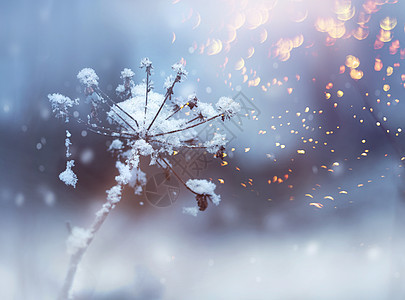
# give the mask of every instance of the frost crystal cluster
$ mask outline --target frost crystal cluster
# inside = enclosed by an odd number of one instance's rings
[[[125,68],[121,73],[122,84],[118,85],[116,92],[119,100],[115,101],[99,89],[99,78],[93,69],[87,68],[80,71],[77,76],[82,86],[86,101],[90,106],[90,113],[85,121],[72,115],[71,111],[75,105],[79,105],[79,99],[74,100],[59,94],[53,94],[48,96],[55,114],[67,121],[74,120],[86,127],[89,131],[112,138],[111,144],[108,150],[115,154],[117,158],[116,167],[119,173],[115,178],[117,184],[107,191],[108,209],[120,201],[124,185],[132,187],[136,194],[140,194],[146,182],[146,175],[140,168],[140,157],[147,157],[151,165],[156,165],[175,175],[196,198],[197,206],[184,208],[183,211],[192,215],[207,208],[209,201],[218,206],[221,197],[215,194],[215,184],[206,180],[194,179],[183,181],[173,169],[170,163],[170,156],[184,148],[204,149],[222,160],[224,154],[226,142],[226,136],[218,133],[213,135],[211,139],[204,142],[198,142],[197,137],[196,127],[218,118],[224,121],[236,115],[240,108],[239,104],[227,97],[221,97],[215,105],[208,103],[201,102],[194,93],[183,102],[173,96],[175,85],[186,79],[188,73],[182,63],[177,63],[172,66],[174,74],[167,77],[164,84],[165,93],[161,94],[154,91],[150,77],[153,72],[152,62],[147,58],[143,58],[140,63],[140,68],[146,72],[146,78],[141,84],[136,84],[133,80],[135,74],[131,69]],[[65,171],[60,174],[60,179],[66,183],[75,186],[78,179],[71,169],[74,165],[74,160],[69,160]],[[188,109],[188,118],[181,117],[179,112]],[[70,145],[69,134],[66,141],[67,153],[70,157],[69,147]]]

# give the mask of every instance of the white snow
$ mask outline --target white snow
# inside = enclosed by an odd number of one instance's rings
[[[114,204],[118,203],[121,199],[122,187],[120,184],[117,184],[110,189],[106,191],[107,193],[107,199],[110,203]]]
[[[172,68],[178,75],[186,77],[188,74],[188,73],[185,68],[183,64],[179,63],[176,63],[172,65]]]
[[[59,175],[59,179],[65,183],[66,185],[70,185],[74,187],[75,188],[78,180],[77,175],[73,172],[71,168],[74,166],[74,160],[69,160],[71,161],[67,161],[66,165],[66,169],[61,173]]]
[[[72,144],[70,140],[71,134],[67,129],[66,131],[66,137],[65,142],[66,152],[66,156],[67,158],[71,156],[70,148],[70,144],[71,146]]]
[[[149,59],[149,58],[146,57],[142,59],[140,63],[140,68],[148,68],[152,67],[152,63]]]
[[[48,94],[48,98],[51,104],[53,112],[55,113],[56,117],[60,117],[66,119],[67,122],[69,120],[67,110],[75,105],[79,105],[79,99],[71,100],[70,98],[58,93]]]
[[[133,144],[133,148],[137,150],[140,155],[145,156],[151,155],[154,151],[153,147],[143,139],[139,139]]]
[[[93,69],[89,68],[84,68],[78,73],[77,78],[79,79],[80,83],[88,87],[94,86],[92,85],[98,86],[98,82],[99,78]]]
[[[210,118],[216,116],[214,115],[218,115],[218,113],[214,108],[211,103],[198,102],[198,110],[204,117],[205,118]]]
[[[214,190],[215,190],[216,186],[215,184],[206,180],[196,179],[189,179],[186,183],[186,184],[190,189],[199,194],[204,195],[204,194],[210,196],[210,197],[212,201],[215,205],[218,205],[220,201],[220,196],[215,194]]]
[[[124,85],[120,84],[119,84],[116,89],[116,92],[118,93],[122,93],[126,90],[125,89]]]
[[[210,140],[205,142],[204,145],[206,148],[207,152],[214,154],[219,150],[221,146],[225,146],[227,142],[226,137],[224,134],[216,133],[214,133],[214,137]]]
[[[124,68],[122,72],[121,70],[121,78],[123,79],[128,78],[132,78],[135,74],[132,70],[128,68]]]
[[[240,110],[240,104],[236,102],[231,98],[227,97],[221,97],[218,101],[216,105],[216,107],[220,113],[224,114],[226,118],[230,118],[237,114]]]
[[[133,168],[131,172],[131,179],[129,182],[129,184],[134,190],[135,195],[139,195],[141,194],[143,189],[142,187],[146,185],[147,182],[146,175],[143,171],[138,168]]]
[[[123,147],[123,142],[120,140],[119,139],[115,139],[111,144],[108,149],[108,151],[119,150],[121,150]]]
[[[118,169],[119,173],[119,175],[115,177],[116,182],[122,185],[126,185],[130,181],[132,176],[130,168],[128,164],[125,164],[119,161],[117,161],[116,164],[116,168]]]
[[[175,79],[173,75],[170,75],[166,77],[163,87],[166,89],[170,88],[172,85]]]

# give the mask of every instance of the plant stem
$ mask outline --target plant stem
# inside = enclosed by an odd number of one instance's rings
[[[170,165],[163,157],[159,155],[159,157],[166,165],[177,178],[189,191],[196,195],[198,195],[198,193],[197,193],[187,186],[187,185],[181,178],[174,170]],[[161,167],[163,167],[159,162],[158,162]]]
[[[145,105],[145,109],[144,124],[146,123],[146,118],[148,102],[149,83],[149,75],[150,71],[148,67],[147,67],[146,71],[147,75],[146,82],[146,88]]]
[[[120,107],[118,103],[113,100],[105,93],[101,90],[102,89],[97,88],[98,91],[104,95],[107,99],[108,100],[114,105],[121,111],[125,114],[132,120],[134,121],[137,127],[139,127],[139,125],[137,121],[130,115],[124,110]],[[124,120],[121,118],[123,121],[135,131],[135,129]],[[113,107],[107,104],[112,110]],[[114,112],[117,114],[115,111]]]
[[[181,110],[184,106],[180,106],[182,107],[177,108],[174,112],[165,119],[166,120],[170,119],[171,117]]]
[[[76,253],[72,254],[70,258],[68,270],[62,289],[59,296],[58,300],[65,300],[72,299],[71,292],[78,267],[82,259],[93,239],[95,234],[96,234],[108,216],[111,211],[115,206],[107,200],[107,201],[100,210],[96,213],[96,217],[88,230],[91,233],[88,239],[87,239],[84,247],[78,249]]]
[[[199,123],[194,124],[187,127],[175,130],[169,131],[170,132],[161,133],[149,136],[149,138],[164,135],[179,132],[189,129],[190,129],[208,122],[212,120],[221,116],[223,115],[221,114],[219,114],[217,115],[207,119],[206,120]]]
[[[168,88],[166,93],[165,98],[154,117],[152,121],[147,130],[148,131],[149,131],[155,121],[162,109],[164,105],[167,100],[171,95],[173,93],[173,89],[176,82],[180,81],[181,78],[178,74],[172,84],[172,86]]]

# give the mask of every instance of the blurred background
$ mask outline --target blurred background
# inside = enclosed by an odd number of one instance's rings
[[[120,80],[120,71],[126,67],[135,70],[135,82],[141,82],[145,74],[138,68],[141,57],[149,57],[154,65],[154,91],[164,93],[163,83],[173,63],[182,61],[189,72],[188,79],[175,90],[177,97],[186,97],[195,91],[201,100],[215,103],[220,96],[233,97],[242,104],[242,113],[233,121],[214,125],[227,133],[230,141],[224,163],[202,153],[181,152],[171,161],[184,180],[191,178],[211,178],[223,200],[218,207],[211,206],[195,218],[182,213],[182,206],[194,206],[194,197],[174,181],[172,188],[161,185],[156,193],[137,196],[128,188],[123,199],[109,217],[85,255],[74,285],[77,299],[405,299],[405,241],[403,236],[405,203],[402,159],[404,155],[404,114],[405,4],[394,0],[312,0],[128,1],[92,1],[18,0],[0,2],[0,137],[0,299],[55,299],[63,282],[68,263],[65,241],[68,236],[67,221],[74,226],[88,227],[105,199],[105,191],[113,185],[117,172],[112,155],[106,151],[111,140],[91,133],[73,122],[66,124],[54,118],[47,99],[47,94],[58,92],[73,98],[83,97],[76,75],[84,67],[94,68],[100,78],[100,88],[112,97]],[[72,133],[72,156],[79,179],[76,190],[65,185],[58,179],[66,164],[64,143],[66,128]],[[147,166],[146,160],[143,165],[149,179],[158,184],[161,171]],[[204,138],[212,134],[212,128],[201,128],[200,137]],[[88,108],[82,105],[77,113],[85,118]]]

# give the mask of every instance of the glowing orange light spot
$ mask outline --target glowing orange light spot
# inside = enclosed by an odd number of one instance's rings
[[[346,58],[345,65],[350,68],[355,68],[359,67],[360,63],[360,62],[359,58],[356,57],[352,55],[350,55],[346,56]]]
[[[381,71],[383,67],[383,63],[382,63],[381,59],[376,58],[375,61],[374,70],[377,71]]]
[[[388,31],[394,29],[397,24],[397,19],[395,18],[391,18],[387,16],[387,17],[381,20],[380,22],[380,26],[383,30]]]
[[[380,29],[380,31],[378,35],[377,34],[377,39],[382,42],[384,43],[392,41],[393,35],[391,31],[383,30],[385,29]]]
[[[367,38],[369,34],[369,30],[368,28],[364,28],[360,26],[354,30],[353,31],[353,36],[358,40],[363,40]]]
[[[350,75],[352,79],[358,80],[362,78],[363,76],[363,71],[355,69],[353,69],[350,71]]]

